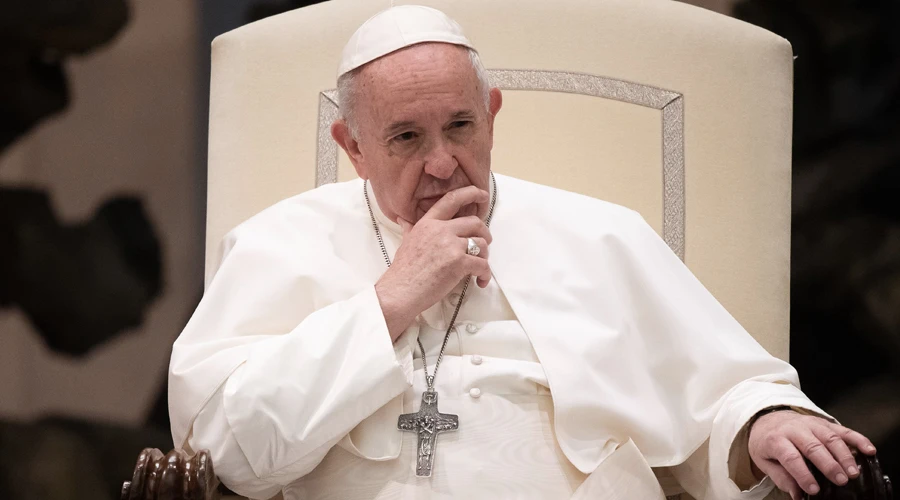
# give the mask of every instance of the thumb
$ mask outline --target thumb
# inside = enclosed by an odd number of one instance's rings
[[[401,217],[398,216],[396,220],[397,220],[397,222],[401,227],[403,236],[410,232],[413,226],[412,224]]]

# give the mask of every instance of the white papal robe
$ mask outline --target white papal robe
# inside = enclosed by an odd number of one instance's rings
[[[773,487],[768,479],[744,492],[737,485],[749,486],[744,425],[759,409],[782,404],[821,413],[799,390],[796,374],[789,365],[768,355],[721,307],[635,212],[612,204],[499,175],[490,260],[494,277],[488,289],[471,289],[436,383],[441,412],[460,414],[460,431],[439,436],[433,478],[414,477],[415,434],[397,431],[397,416],[417,410],[425,381],[414,340],[421,335],[432,365],[455,298],[453,294],[423,313],[393,346],[372,286],[385,269],[358,180],[316,189],[275,205],[236,228],[225,240],[220,263],[194,316],[173,348],[169,397],[174,441],[192,449],[210,448],[219,477],[239,493],[263,499],[284,488],[286,498],[547,498],[658,499],[663,494],[649,467],[665,468],[697,499],[762,499]],[[401,241],[396,227],[375,207],[391,255]]]

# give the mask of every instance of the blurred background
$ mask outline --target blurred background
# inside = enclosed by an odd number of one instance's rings
[[[122,481],[130,477],[138,453],[143,447],[173,448],[168,428],[165,381],[170,348],[202,295],[209,62],[209,44],[215,36],[254,20],[317,2],[300,0],[132,0],[34,0],[0,5],[0,499],[117,499]],[[900,480],[900,286],[900,40],[900,4],[894,0],[692,0],[694,4],[762,26],[790,40],[795,52],[791,354],[808,395],[843,422],[875,440],[888,474]]]

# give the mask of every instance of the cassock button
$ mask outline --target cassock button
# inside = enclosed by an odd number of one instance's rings
[[[475,365],[481,365],[483,360],[481,356],[477,355],[473,355],[471,359],[471,363]]]
[[[478,388],[471,388],[469,392],[470,397],[478,399],[481,395],[481,390]]]
[[[472,334],[476,333],[479,329],[478,326],[473,323],[468,323],[465,328],[467,333]]]

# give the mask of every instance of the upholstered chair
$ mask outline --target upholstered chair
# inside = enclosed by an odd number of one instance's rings
[[[439,8],[458,21],[479,50],[493,85],[504,91],[504,105],[495,125],[494,171],[612,201],[639,211],[732,315],[773,355],[787,359],[789,342],[790,211],[793,53],[789,42],[763,29],[704,9],[669,0],[418,0],[414,2]],[[255,22],[222,35],[213,42],[209,129],[208,204],[206,267],[208,281],[219,263],[219,242],[228,231],[272,203],[320,185],[352,179],[355,171],[330,136],[329,127],[339,112],[335,89],[336,70],[343,45],[362,21],[391,4],[386,0],[333,0]],[[169,468],[198,488],[189,496],[164,498],[212,498],[212,462],[203,454],[195,465],[177,451],[165,457],[147,451],[138,462],[141,477]],[[866,463],[866,491],[857,483],[841,490],[847,493],[856,486],[859,496],[832,496],[827,498],[886,498],[877,464]],[[656,471],[666,495],[677,498],[683,493],[665,469]],[[122,498],[143,499],[134,482],[147,480],[135,479]]]

